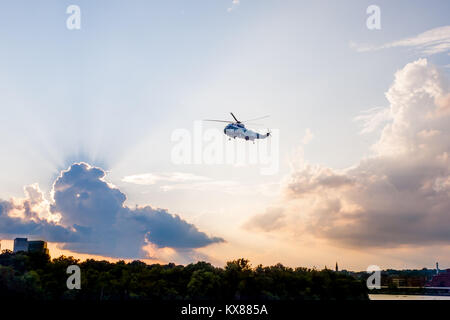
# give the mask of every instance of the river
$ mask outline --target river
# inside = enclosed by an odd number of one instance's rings
[[[369,298],[372,300],[450,300],[450,296],[442,296],[420,295],[410,295],[380,294],[369,294]]]

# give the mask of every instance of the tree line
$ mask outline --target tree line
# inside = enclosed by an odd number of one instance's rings
[[[271,266],[259,265],[253,268],[247,259],[240,259],[227,262],[223,269],[202,261],[183,266],[170,263],[165,265],[157,264],[147,264],[141,261],[126,262],[120,261],[114,263],[89,259],[82,262],[72,257],[61,256],[52,260],[47,254],[27,252],[14,253],[5,249],[0,255],[0,299],[59,300],[82,300],[89,301],[112,300],[343,300],[368,300],[368,290],[364,281],[346,274],[325,269],[319,270],[304,268],[291,268],[278,264]],[[81,268],[81,290],[68,290],[66,283],[68,276],[67,267],[76,264]]]

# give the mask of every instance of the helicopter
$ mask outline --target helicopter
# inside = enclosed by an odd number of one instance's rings
[[[264,134],[261,134],[252,130],[246,128],[243,122],[246,122],[263,119],[270,116],[265,116],[243,121],[239,121],[231,111],[230,113],[232,117],[233,117],[235,121],[220,120],[205,119],[204,121],[220,122],[224,122],[229,124],[224,128],[224,134],[228,136],[229,140],[239,138],[245,139],[247,141],[253,141],[259,139],[264,139],[270,136],[270,131]]]

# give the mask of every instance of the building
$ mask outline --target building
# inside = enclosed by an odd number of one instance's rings
[[[47,243],[44,241],[40,240],[30,241],[29,242],[27,238],[18,238],[14,239],[14,247],[13,252],[25,251],[26,252],[40,252],[44,253],[49,254],[49,250],[47,248]]]
[[[28,250],[28,242],[27,238],[15,238],[14,241],[14,245],[13,252],[25,251],[26,253]]]
[[[28,241],[28,252],[40,252],[48,254],[49,252],[47,248],[47,244],[45,241],[39,240],[35,240],[37,241]]]
[[[434,275],[430,281],[426,286],[427,287],[450,287],[450,269],[445,269],[447,270],[438,271],[440,272],[435,275]]]

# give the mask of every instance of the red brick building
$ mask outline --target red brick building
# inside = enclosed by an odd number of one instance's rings
[[[427,287],[450,287],[450,269],[447,269],[447,270],[439,272],[438,274],[434,275],[432,279],[430,281],[426,286]]]

